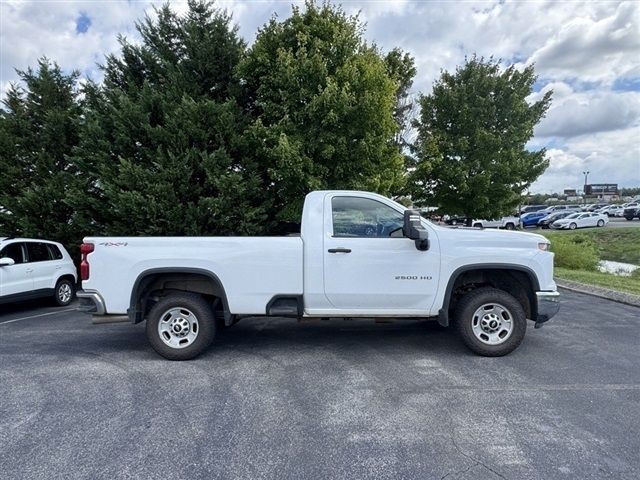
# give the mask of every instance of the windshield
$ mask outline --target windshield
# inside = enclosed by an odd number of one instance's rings
[[[576,213],[572,214],[566,217],[566,219],[570,219],[577,218],[579,217],[580,213]]]

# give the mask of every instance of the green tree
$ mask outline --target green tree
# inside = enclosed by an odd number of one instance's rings
[[[0,233],[11,233],[23,236],[37,237],[60,241],[68,246],[75,245],[81,236],[75,221],[75,212],[67,200],[67,191],[74,188],[78,181],[78,171],[68,157],[78,140],[81,114],[81,105],[79,100],[78,73],[64,74],[58,65],[43,57],[35,70],[18,71],[21,83],[11,85],[3,102],[4,107],[0,112]]]
[[[511,211],[520,201],[523,193],[548,167],[544,149],[535,151],[526,149],[525,145],[532,136],[535,125],[542,119],[550,104],[551,92],[546,93],[541,100],[529,104],[526,99],[531,93],[536,78],[532,65],[520,71],[512,66],[503,70],[497,61],[480,58],[474,56],[454,73],[444,72],[434,86],[432,93],[420,98],[420,118],[416,123],[417,139],[414,149],[417,165],[410,178],[412,196],[417,202],[439,205],[445,211],[477,218],[497,217]]]
[[[282,22],[273,17],[259,32],[255,42],[240,65],[239,72],[244,84],[244,102],[254,121],[245,136],[254,146],[255,157],[266,166],[265,189],[274,202],[272,211],[279,220],[298,220],[305,193],[315,189],[363,188],[389,194],[403,183],[403,159],[395,139],[398,128],[394,115],[399,81],[388,71],[385,60],[378,50],[364,42],[362,26],[357,18],[348,16],[337,6],[308,2],[303,10],[295,6],[291,16]]]
[[[254,157],[245,154],[249,147],[242,136],[250,120],[235,100],[240,84],[233,73],[244,54],[245,45],[225,12],[215,9],[210,2],[189,1],[187,15],[179,16],[166,5],[157,10],[157,19],[147,18],[136,25],[142,39],[141,44],[131,44],[121,37],[121,55],[110,55],[105,62],[103,86],[89,85],[86,90],[87,108],[81,143],[74,153],[74,158],[85,174],[85,184],[72,195],[84,224],[94,225],[93,231],[115,235],[215,235],[261,233],[267,228],[266,215],[269,204]]]

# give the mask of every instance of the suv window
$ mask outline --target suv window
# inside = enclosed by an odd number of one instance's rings
[[[15,264],[20,264],[25,262],[22,245],[24,245],[19,242],[15,242],[17,243],[12,243],[8,245],[0,251],[0,258],[8,257],[14,260]]]
[[[47,248],[47,244],[44,243],[28,242],[26,243],[28,252],[29,262],[36,262],[47,261],[52,260],[49,249]]]
[[[403,214],[376,200],[356,197],[333,197],[332,202],[333,237],[365,237],[375,238],[402,237],[402,229],[404,221]]]
[[[63,256],[60,250],[56,245],[52,244],[46,244],[49,250],[51,258],[55,260],[59,260],[63,259]]]

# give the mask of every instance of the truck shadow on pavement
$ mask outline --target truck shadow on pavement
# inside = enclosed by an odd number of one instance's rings
[[[317,349],[349,352],[350,356],[360,353],[393,353],[422,351],[432,353],[446,353],[450,355],[473,355],[463,345],[452,328],[443,328],[434,321],[392,320],[377,323],[370,319],[362,320],[297,321],[289,319],[269,318],[248,318],[231,327],[218,330],[214,341],[207,351],[192,361],[229,356],[236,352],[271,355],[296,355]],[[83,331],[81,343],[94,345],[101,354],[123,353],[161,359],[148,344],[145,333],[145,323],[135,325],[125,324],[103,325],[89,325],[90,331]]]

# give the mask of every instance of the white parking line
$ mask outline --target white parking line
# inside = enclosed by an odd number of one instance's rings
[[[0,322],[0,325],[7,324],[23,320],[25,320],[39,317],[51,315],[53,314],[67,312],[76,310],[76,308],[70,308],[72,309],[58,310],[51,312],[35,315],[14,319],[2,322]]]

